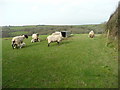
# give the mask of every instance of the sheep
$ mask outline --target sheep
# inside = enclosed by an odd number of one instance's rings
[[[40,42],[39,35],[38,33],[32,35],[32,41],[31,39],[32,44],[34,42]]]
[[[95,36],[94,31],[90,31],[88,37],[93,38]]]
[[[24,42],[20,44],[22,48],[23,47],[27,45],[26,44]]]
[[[61,32],[54,32],[56,33],[52,33],[52,35],[62,35]]]
[[[21,48],[26,44],[22,41],[26,38],[28,38],[28,36],[27,35],[23,35],[21,36],[17,36],[12,38],[12,48],[15,49],[13,48],[18,48],[19,47]]]
[[[57,33],[53,33],[53,34],[48,36],[47,38],[48,42],[48,47],[49,47],[51,42],[57,42],[59,46],[60,41],[62,41],[62,37],[63,38],[60,32],[59,34]]]

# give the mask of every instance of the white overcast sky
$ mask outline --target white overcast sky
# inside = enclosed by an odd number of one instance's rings
[[[0,26],[9,25],[36,25],[40,24],[53,25],[66,25],[91,24],[98,24],[108,20],[111,14],[114,12],[118,5],[119,0],[0,0],[0,12],[1,10],[0,17]]]

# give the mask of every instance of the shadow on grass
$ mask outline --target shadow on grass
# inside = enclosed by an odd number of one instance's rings
[[[32,43],[30,44],[25,46],[24,48],[27,48],[39,45],[42,43],[38,42],[34,42],[36,43]]]
[[[60,42],[58,46],[58,43],[57,42],[53,42],[49,44],[51,45],[48,47],[54,47],[57,46],[55,47],[65,45],[66,45],[72,42],[70,41],[63,41],[61,42]]]
[[[71,41],[63,41],[62,44],[67,44],[71,43]]]
[[[65,45],[71,43],[71,41],[63,40],[65,41],[60,42],[59,45],[57,44],[59,43],[55,42],[50,43],[50,47],[52,47],[57,46],[55,47],[63,45]],[[45,40],[41,40],[40,42],[36,42],[29,44],[22,48],[27,48],[37,46],[44,43],[41,42],[45,42]],[[48,47],[48,43],[44,44],[47,46],[45,47]],[[47,42],[48,41],[46,41],[46,42]]]

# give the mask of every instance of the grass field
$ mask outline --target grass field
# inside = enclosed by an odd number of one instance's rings
[[[13,50],[11,46],[11,39],[9,38],[3,38],[2,41],[2,55],[3,61],[2,59],[3,71],[2,75],[3,79],[2,82],[3,88],[117,88],[118,86],[118,70],[117,51],[114,50],[114,48],[108,47],[105,46],[106,38],[102,38],[99,34],[94,39],[88,38],[86,34],[77,34],[62,41],[62,42],[58,47],[57,43],[52,43],[50,47],[47,47],[47,41],[45,40],[46,36],[42,35],[41,37],[42,41],[41,42],[33,43],[30,42],[31,38],[30,36],[29,39],[25,39],[24,42],[26,43],[26,47],[25,47],[21,49],[15,49]]]

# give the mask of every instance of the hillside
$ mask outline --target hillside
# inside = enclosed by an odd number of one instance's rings
[[[38,25],[24,26],[3,26],[2,29],[2,37],[12,37],[14,36],[23,34],[32,35],[32,34],[37,32],[38,33],[41,35],[48,35],[56,31],[69,31],[73,34],[82,34],[90,32],[91,30],[95,31],[96,34],[101,34],[104,30],[104,24],[97,24],[95,25],[71,25],[73,26],[69,25],[70,26],[66,25],[62,26],[58,25],[60,26],[54,25],[55,26],[51,25]]]
[[[119,20],[120,22],[120,16],[118,12],[120,11],[120,7],[119,9],[120,5],[120,3],[118,7],[115,11],[110,17],[107,23],[106,24],[106,30],[107,36],[110,42],[112,42],[118,40],[118,28],[120,25]]]

